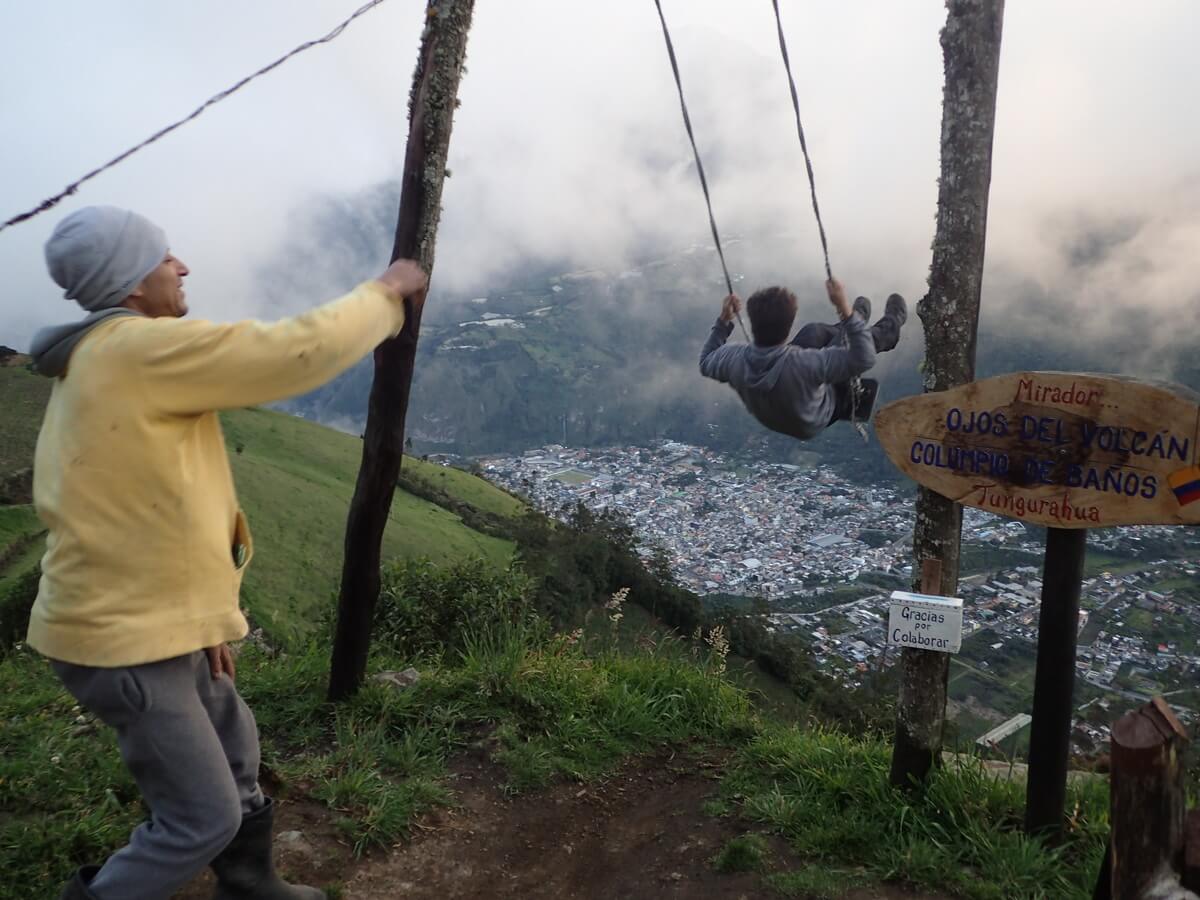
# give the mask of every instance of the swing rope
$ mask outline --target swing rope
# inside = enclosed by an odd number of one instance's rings
[[[778,39],[784,66],[787,75],[801,149],[804,157],[810,189],[812,207],[818,228],[824,259],[825,270],[828,279],[833,280],[826,235],[817,198],[814,173],[801,120],[797,89],[790,64],[790,60],[781,19],[778,0],[772,0],[777,25]]]
[[[812,207],[818,228],[827,278],[832,281],[833,277],[829,255],[827,240],[816,193],[814,172],[802,124],[797,90],[790,63],[790,59],[780,13],[778,0],[772,0],[776,22],[780,50],[787,77],[796,120],[797,131],[809,182]],[[863,438],[867,441],[867,431],[857,416],[858,402],[864,390],[860,378],[856,376],[850,380],[850,422]],[[842,345],[849,347],[848,337],[843,328],[842,335]]]
[[[673,73],[678,91],[683,118],[688,137],[693,151],[698,174],[705,200],[713,239],[729,295],[734,293],[732,282],[727,266],[719,233],[712,207],[709,187],[697,145],[684,95],[680,72],[673,44],[661,5],[661,0],[655,0]],[[749,336],[739,311],[735,316],[745,338],[749,342]]]

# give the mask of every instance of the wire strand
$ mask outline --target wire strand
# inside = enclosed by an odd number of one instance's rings
[[[187,116],[159,130],[146,139],[77,179],[57,194],[47,199],[29,211],[13,216],[0,225],[0,232],[10,227],[28,220],[55,207],[63,200],[75,194],[83,184],[119,164],[141,150],[198,117],[209,108],[227,98],[252,81],[268,73],[293,57],[318,45],[330,42],[338,37],[353,21],[386,0],[370,0],[325,35],[302,43],[291,51],[210,98]]]
[[[710,227],[729,295],[734,292],[714,214],[707,180],[696,142],[683,90],[680,72],[673,44],[661,5],[661,0],[655,0],[673,73],[678,91],[683,118],[688,137],[692,147],[698,174],[706,204]],[[739,311],[736,316],[744,336],[749,342],[749,336]]]

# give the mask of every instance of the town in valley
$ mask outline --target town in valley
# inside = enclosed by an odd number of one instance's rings
[[[899,659],[899,648],[887,643],[888,604],[892,590],[912,590],[912,541],[915,489],[909,484],[856,484],[829,466],[750,461],[672,440],[649,445],[582,449],[551,444],[519,455],[480,458],[481,475],[561,518],[581,503],[594,510],[613,510],[633,526],[643,554],[666,560],[676,580],[712,605],[726,604],[741,612],[766,616],[766,628],[804,643],[823,672],[851,686]],[[1164,693],[1186,721],[1200,705],[1200,692],[1191,689],[1200,666],[1199,540],[1180,527],[1146,526],[1090,530],[1077,645],[1075,749],[1090,754],[1107,748],[1107,725],[1118,713]],[[950,709],[959,736],[1006,753],[1021,752],[1027,742],[1042,586],[1040,576],[1045,534],[1020,522],[968,507],[964,511],[959,595],[963,602],[962,649],[951,658]]]

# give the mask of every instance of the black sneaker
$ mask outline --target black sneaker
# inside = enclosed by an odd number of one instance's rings
[[[899,326],[903,326],[907,320],[907,304],[903,297],[899,294],[893,293],[888,298],[885,305],[885,315],[894,318]]]
[[[864,323],[869,323],[871,312],[871,301],[867,298],[863,296],[859,296],[854,302],[852,308],[854,312],[859,314]],[[902,298],[900,303],[904,304]]]

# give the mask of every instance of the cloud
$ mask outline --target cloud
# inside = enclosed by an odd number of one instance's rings
[[[1103,0],[1081,13],[1074,5],[1009,4],[1006,17],[991,203],[984,322],[1038,330],[1033,297],[1052,305],[1064,336],[1102,332],[1118,338],[1128,309],[1168,323],[1196,300],[1185,268],[1196,252],[1200,120],[1186,115],[1197,66],[1188,36],[1200,32],[1200,6],[1185,0],[1163,0],[1148,7]],[[435,286],[483,294],[515,267],[538,259],[616,269],[659,249],[706,245],[708,227],[653,6],[640,0],[478,3],[451,155]],[[163,224],[192,270],[189,293],[199,316],[224,319],[303,308],[369,271],[370,260],[329,260],[327,280],[280,293],[264,289],[260,276],[305,243],[313,197],[357,197],[397,176],[403,155],[407,93],[421,25],[413,4],[390,1],[353,26],[336,43],[307,53],[89,186],[58,211],[0,235],[6,289],[0,297],[0,342],[24,345],[35,328],[76,314],[45,276],[39,247],[55,221],[80,204],[106,202],[135,206]],[[221,0],[194,7],[131,0],[120,7],[66,0],[52,7],[29,5],[0,14],[0,111],[7,139],[0,148],[0,211],[22,210],[261,64],[350,14],[358,1],[268,0],[253,4]],[[896,289],[914,301],[924,292],[935,213],[941,99],[940,2],[782,3],[835,271],[857,292],[879,298]],[[820,303],[819,247],[769,4],[666,0],[719,225],[731,242],[730,265],[753,281],[784,280]],[[776,237],[769,254],[756,249],[763,234]]]

